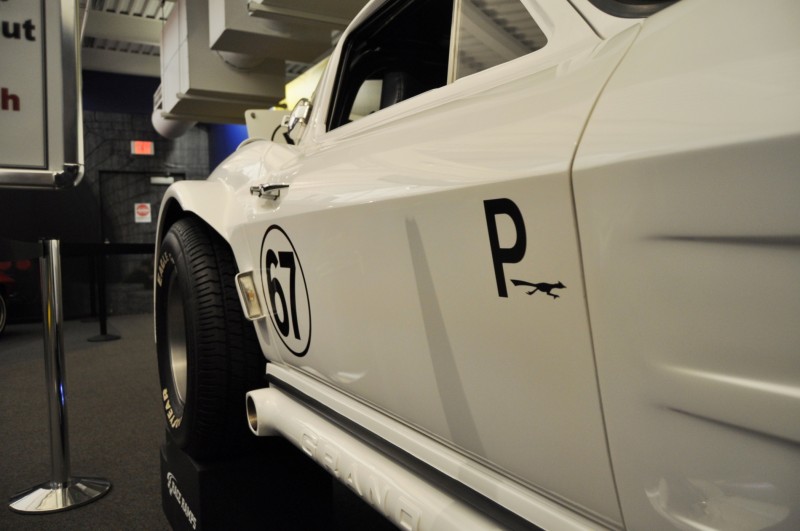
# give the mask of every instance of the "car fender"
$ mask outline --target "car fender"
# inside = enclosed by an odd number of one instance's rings
[[[157,257],[162,238],[171,225],[188,211],[203,220],[235,249],[233,232],[233,228],[244,214],[241,190],[258,181],[262,174],[262,157],[266,148],[272,143],[265,140],[255,139],[248,139],[237,148],[235,157],[231,156],[224,160],[212,173],[206,181],[180,181],[173,184],[167,189],[160,207],[156,241],[156,255]]]
[[[221,236],[233,249],[237,264],[241,264],[241,250],[246,248],[246,241],[237,242],[234,229],[246,215],[247,205],[242,203],[249,197],[249,185],[261,180],[262,156],[266,147],[271,144],[265,140],[247,140],[237,148],[236,157],[230,156],[221,163],[205,181],[180,181],[171,185],[165,193],[160,206],[155,244],[154,283],[158,283],[158,276],[161,241],[172,224],[188,213],[194,214]]]
[[[191,212],[201,219],[227,240],[228,238],[226,226],[227,211],[232,192],[231,188],[221,181],[211,180],[204,181],[184,181],[175,183],[167,190],[162,201],[159,217],[157,236],[157,245],[174,222],[185,213]]]

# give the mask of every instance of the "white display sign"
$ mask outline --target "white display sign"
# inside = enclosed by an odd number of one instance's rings
[[[0,188],[61,188],[78,184],[83,174],[82,129],[80,102],[79,37],[77,33],[78,3],[74,0],[0,0]]]
[[[45,32],[43,0],[0,0],[0,24],[2,28],[0,35],[0,166],[14,168],[46,169],[48,165],[47,157]]]

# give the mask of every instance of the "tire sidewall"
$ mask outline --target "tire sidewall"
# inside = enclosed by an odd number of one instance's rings
[[[7,323],[8,313],[8,309],[6,297],[4,292],[2,288],[0,288],[0,334],[2,334],[4,330]]]
[[[250,450],[254,439],[247,425],[244,404],[245,392],[263,386],[264,360],[253,325],[243,317],[240,297],[235,287],[235,277],[238,271],[232,249],[222,237],[201,220],[192,216],[185,216],[175,222],[163,237],[156,262],[155,281],[155,297],[157,348],[161,399],[169,437],[188,456],[200,460],[218,459]],[[179,376],[182,402],[177,392],[173,369]]]
[[[192,430],[192,414],[196,385],[196,360],[193,354],[196,350],[195,342],[196,334],[190,329],[193,325],[191,316],[185,314],[192,304],[187,300],[191,297],[192,290],[188,283],[188,270],[184,260],[184,253],[179,240],[172,232],[168,232],[162,243],[158,260],[156,264],[156,274],[154,291],[156,311],[156,326],[158,365],[161,399],[168,432],[178,446],[184,448],[189,442],[189,435]],[[184,316],[187,356],[187,379],[184,400],[180,400],[172,374],[172,370],[167,313],[170,287],[173,282],[178,282],[178,288],[184,299]]]

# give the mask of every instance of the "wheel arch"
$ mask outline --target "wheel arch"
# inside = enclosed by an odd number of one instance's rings
[[[232,191],[220,181],[182,181],[171,185],[165,194],[160,208],[156,239],[157,252],[164,234],[169,230],[170,226],[187,213],[193,214],[212,228],[225,240],[229,242],[228,231],[225,227],[226,207],[230,202],[228,196],[232,195]]]
[[[154,260],[154,271],[158,272],[161,243],[165,235],[178,220],[188,216],[195,217],[209,227],[223,239],[229,248],[233,248],[230,239],[230,231],[226,229],[225,219],[226,211],[225,205],[230,203],[228,196],[232,194],[230,188],[218,181],[181,181],[170,186],[165,194],[160,207],[155,243]],[[157,342],[158,338],[154,320],[154,340]],[[157,273],[154,277],[154,290],[158,277]],[[155,299],[154,301],[154,319],[155,321]]]

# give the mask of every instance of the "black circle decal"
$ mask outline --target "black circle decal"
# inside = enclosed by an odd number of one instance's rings
[[[261,275],[265,298],[268,302],[270,318],[281,340],[288,349],[297,356],[305,356],[310,345],[311,325],[310,304],[303,270],[295,248],[285,231],[277,225],[272,225],[267,230],[263,239],[261,249]]]

